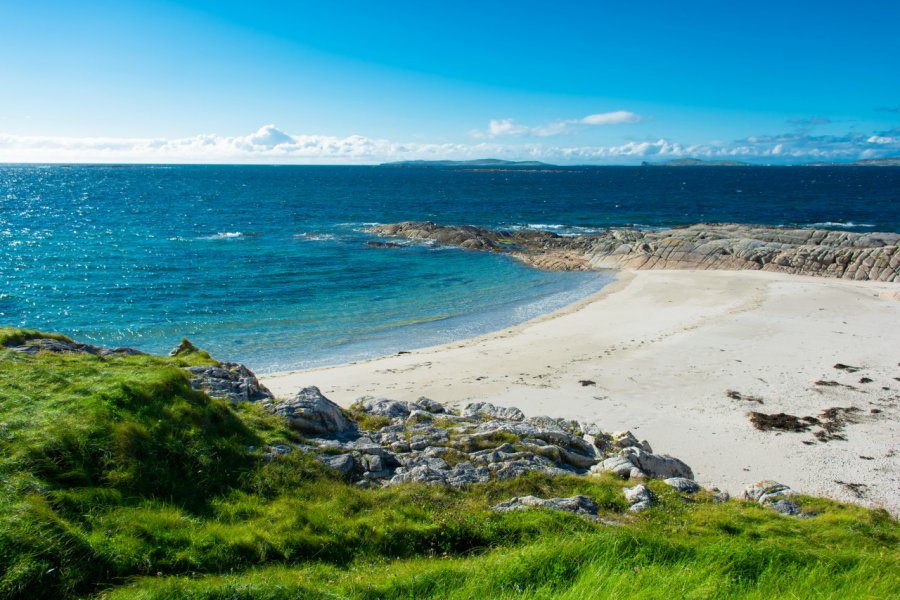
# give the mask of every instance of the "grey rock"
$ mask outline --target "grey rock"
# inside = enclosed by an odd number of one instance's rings
[[[522,422],[493,420],[482,423],[478,427],[478,432],[472,435],[477,438],[489,438],[499,433],[510,433],[523,438],[531,438],[557,445],[564,448],[577,451],[588,456],[593,455],[593,450],[590,444],[580,437],[566,431],[553,419],[541,423],[541,427],[529,422]]]
[[[515,407],[498,407],[490,403],[485,402],[469,403],[461,410],[461,416],[469,418],[495,419],[515,421],[523,421],[525,417],[524,413],[519,409]]]
[[[558,467],[551,461],[542,457],[537,456],[529,458],[525,457],[520,459],[499,463],[490,463],[487,466],[496,479],[503,480],[508,480],[516,478],[530,472],[541,472],[551,475],[571,475],[573,472]]]
[[[301,389],[292,399],[279,401],[273,400],[267,400],[262,403],[263,408],[269,412],[283,416],[287,419],[292,428],[305,433],[319,434],[350,431],[355,429],[355,425],[345,417],[339,406],[324,397],[317,387],[309,387]]]
[[[445,444],[449,441],[449,435],[447,430],[430,426],[425,426],[417,425],[408,428],[407,432],[409,435],[409,443],[411,450],[423,450],[429,446]]]
[[[506,443],[493,449],[489,449],[473,452],[468,455],[473,462],[485,464],[504,462],[521,458],[525,456],[531,457],[534,454],[518,452],[511,444]]]
[[[592,455],[602,458],[606,452],[612,448],[612,437],[600,431],[594,431],[592,427],[592,433],[585,433],[582,438],[587,444]]]
[[[359,454],[366,454],[377,455],[390,461],[394,460],[392,452],[387,448],[367,437],[363,436],[356,439],[344,442],[338,442],[343,449],[347,451],[353,451]]]
[[[21,345],[17,346],[10,346],[6,348],[13,352],[34,356],[38,354],[41,350],[40,346],[36,345]]]
[[[289,454],[293,451],[293,447],[283,444],[268,446],[264,455],[264,460],[269,461],[274,460],[275,458]]]
[[[340,473],[345,476],[350,476],[355,470],[356,472],[358,466],[354,457],[350,454],[342,454],[338,455],[324,455],[320,460],[328,467]]]
[[[581,437],[583,434],[577,421],[545,416],[528,417],[525,421],[529,424],[540,430],[554,431],[555,432],[560,431],[576,437]]]
[[[653,454],[638,448],[631,447],[622,451],[622,456],[629,460],[649,478],[658,479],[677,477],[693,479],[694,475],[690,467],[679,459],[666,455]]]
[[[411,436],[409,443],[409,447],[411,451],[422,451],[430,445],[430,440],[426,436],[418,435],[416,436]]]
[[[579,426],[584,436],[591,436],[598,437],[600,436],[609,437],[602,429],[600,426],[595,423],[590,422],[580,422]]]
[[[788,516],[796,516],[801,514],[801,509],[793,500],[787,499],[781,499],[773,502],[769,505],[775,511]]]
[[[42,351],[60,354],[88,354],[106,357],[118,357],[140,355],[147,354],[134,348],[124,347],[112,348],[87,344],[71,341],[46,338],[38,338],[25,341],[22,345],[7,348],[14,352],[35,355]]]
[[[614,448],[621,449],[630,448],[632,447],[641,449],[648,453],[652,453],[652,448],[647,440],[640,441],[629,431],[617,432],[611,435],[610,445]]]
[[[665,455],[652,454],[638,447],[627,447],[617,456],[608,457],[590,469],[592,473],[611,472],[625,479],[640,478],[662,479],[677,478],[693,479],[693,473],[688,465],[676,458]]]
[[[412,410],[406,418],[406,423],[416,423],[431,422],[434,418],[432,413],[425,410],[420,410],[416,409]]]
[[[587,496],[580,495],[567,498],[552,498],[544,499],[533,496],[515,497],[508,501],[491,507],[496,512],[508,512],[536,508],[567,512],[591,519],[596,518],[599,508],[594,500]]]
[[[396,473],[385,485],[395,485],[403,483],[421,483],[431,485],[437,485],[457,487],[486,482],[490,479],[490,472],[485,467],[476,467],[468,462],[460,462],[450,470],[444,461],[440,463],[419,463],[409,468],[403,468],[397,469]]]
[[[405,441],[399,441],[390,443],[390,449],[394,452],[401,453],[410,452],[411,450],[409,442]]]
[[[664,483],[668,485],[678,492],[683,493],[692,494],[697,492],[702,488],[694,480],[681,477],[672,477],[664,480]]]
[[[629,431],[625,431],[623,432],[614,432],[612,435],[612,444],[615,448],[622,449],[630,447],[639,447],[639,442],[635,436]]]
[[[444,459],[437,457],[433,457],[414,455],[404,457],[397,458],[406,469],[412,469],[421,466],[427,466],[431,469],[445,471],[450,469],[449,465]]]
[[[743,499],[761,504],[766,504],[795,495],[795,493],[790,487],[772,480],[764,480],[759,482],[749,485],[744,489],[742,495]]]
[[[792,498],[797,493],[786,485],[770,480],[764,480],[747,486],[742,493],[744,499],[772,509],[784,515],[806,517],[812,514],[803,515],[799,506]]]
[[[654,499],[652,492],[643,485],[639,485],[629,488],[623,488],[623,493],[629,504],[629,510],[633,512],[641,512],[649,508],[653,505]]]
[[[383,456],[376,454],[366,454],[361,456],[361,460],[364,470],[370,472],[381,473],[387,471],[388,467]]]
[[[730,495],[728,492],[719,490],[719,488],[714,487],[709,491],[713,492],[713,497],[712,499],[713,503],[722,503],[726,502],[730,500]]]
[[[438,414],[444,414],[447,412],[444,406],[438,402],[431,399],[423,396],[417,400],[417,404],[421,406],[425,410],[431,413]]]
[[[554,444],[534,444],[523,440],[523,444],[526,448],[535,453],[548,458],[558,463],[564,463],[580,469],[585,469],[591,467],[599,461],[600,457],[595,454],[588,455],[573,451],[568,450]]]
[[[391,419],[406,419],[413,410],[424,410],[423,406],[405,401],[399,401],[382,398],[363,397],[356,401],[365,413],[375,416],[385,417]]]
[[[363,472],[363,478],[367,480],[374,481],[389,480],[393,475],[392,471],[387,470],[383,470],[379,471],[367,471]]]
[[[234,404],[240,402],[273,400],[274,396],[268,389],[259,382],[254,373],[243,365],[235,363],[221,363],[220,365],[189,367],[185,369],[193,375],[190,381],[192,389],[203,391],[211,396],[228,400]]]
[[[489,481],[490,477],[490,471],[484,467],[476,467],[469,462],[461,462],[454,466],[450,473],[446,476],[448,485],[455,487],[477,483],[483,483]]]
[[[623,479],[635,479],[644,478],[647,476],[626,457],[620,456],[612,456],[591,467],[590,472],[594,474],[599,474],[605,472],[611,472]]]
[[[644,458],[640,447],[630,447],[620,456],[607,457],[600,466],[596,464],[604,458],[603,448],[611,449],[611,436],[603,433],[596,425],[549,417],[525,418],[518,409],[505,409],[486,404],[469,405],[464,416],[438,412],[444,408],[426,398],[414,403],[377,398],[362,398],[357,407],[367,413],[391,418],[392,424],[375,431],[359,431],[342,411],[315,388],[306,388],[289,401],[266,400],[261,405],[268,411],[283,415],[294,427],[307,435],[305,440],[310,450],[325,455],[320,460],[363,485],[396,485],[402,483],[418,483],[452,486],[472,485],[493,479],[506,480],[534,472],[556,475],[584,474],[590,467],[595,472],[606,468],[634,478],[646,476],[636,464],[638,460],[651,461],[655,455]],[[473,445],[480,446],[507,433],[516,435],[515,443],[504,443],[490,449],[467,452]],[[442,414],[439,427],[427,420]],[[675,461],[668,456],[658,460]]]
[[[447,476],[447,471],[443,470],[435,469],[427,465],[421,465],[408,469],[398,469],[396,473],[385,485],[395,485],[403,483],[418,483],[434,485],[448,485]]]

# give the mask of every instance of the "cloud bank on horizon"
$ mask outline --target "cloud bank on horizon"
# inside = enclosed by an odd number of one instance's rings
[[[331,164],[365,164],[404,160],[472,159],[490,157],[513,160],[539,160],[564,164],[632,164],[645,160],[662,160],[683,158],[744,160],[764,164],[793,164],[822,161],[840,162],[891,157],[900,155],[900,128],[870,133],[851,132],[844,135],[813,135],[804,131],[775,135],[755,136],[729,142],[686,144],[665,137],[609,145],[560,145],[541,142],[504,143],[493,140],[473,143],[440,143],[402,142],[356,135],[344,137],[305,134],[291,135],[270,124],[248,135],[232,136],[209,134],[180,138],[148,138],[62,137],[0,134],[0,163],[216,163]],[[533,136],[545,138],[555,134],[545,132],[555,124],[533,127],[520,126],[508,119],[492,122],[485,139],[509,136]],[[616,124],[635,122],[641,118],[629,111],[590,115],[576,120],[559,122],[564,127]]]

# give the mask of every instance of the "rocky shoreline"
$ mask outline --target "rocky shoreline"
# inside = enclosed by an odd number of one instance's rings
[[[859,233],[817,229],[771,227],[737,224],[700,224],[664,230],[611,229],[601,233],[563,236],[551,232],[490,230],[469,226],[448,226],[425,222],[403,222],[373,227],[368,231],[381,236],[427,241],[469,249],[503,252],[538,268],[553,270],[636,269],[760,270],[803,275],[900,283],[900,233]]]
[[[694,480],[693,470],[678,458],[654,452],[648,440],[639,440],[629,431],[606,433],[595,423],[543,416],[527,417],[520,409],[476,401],[455,411],[425,396],[414,402],[364,396],[346,411],[323,395],[317,387],[303,387],[290,399],[277,399],[244,364],[220,362],[212,365],[185,367],[192,388],[232,403],[256,402],[266,412],[283,417],[299,437],[295,443],[257,448],[269,462],[294,452],[312,453],[319,462],[359,487],[387,487],[406,483],[459,487],[496,480],[508,480],[534,472],[555,476],[600,476],[607,473],[636,484],[622,489],[631,512],[640,512],[654,506],[656,496],[641,482],[657,478],[682,495],[706,492],[715,503],[729,501],[729,494],[714,488],[705,491]],[[607,525],[621,524],[599,520],[597,503],[585,496],[545,499],[527,496],[513,498],[492,508],[499,512],[537,508],[567,511]],[[132,348],[108,348],[66,340],[32,339],[6,349],[33,356],[41,352],[119,357],[145,354]],[[768,480],[747,485],[741,497],[787,515],[808,517],[790,497],[796,493],[787,486]],[[169,353],[173,357],[201,352],[186,339]]]
[[[314,453],[319,461],[359,487],[385,487],[408,483],[460,487],[496,480],[509,480],[535,471],[549,475],[597,476],[608,473],[636,484],[622,489],[631,512],[640,512],[654,506],[655,496],[642,482],[649,479],[660,479],[678,493],[689,495],[704,491],[694,480],[693,470],[678,458],[654,452],[648,440],[639,440],[629,431],[608,433],[597,424],[544,416],[528,417],[516,407],[499,407],[486,402],[469,403],[456,411],[424,396],[413,402],[362,396],[346,411],[323,395],[316,386],[304,387],[289,399],[276,399],[243,364],[223,363],[219,367],[189,367],[192,387],[233,403],[257,401],[266,412],[282,416],[303,439],[296,444],[272,446],[264,449],[267,461],[294,452]],[[587,496],[543,499],[529,496],[517,497],[493,507],[498,513],[538,507],[566,511],[610,525],[619,524],[598,519],[598,506]],[[770,480],[748,484],[741,497],[786,515],[807,516],[790,497],[796,493],[787,486]],[[716,503],[730,500],[729,494],[716,488],[706,491]],[[184,343],[171,353],[176,356],[185,347]]]

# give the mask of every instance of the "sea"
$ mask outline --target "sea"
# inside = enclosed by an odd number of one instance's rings
[[[0,165],[0,324],[62,332],[81,341],[112,346],[128,345],[150,352],[166,352],[185,337],[222,359],[243,362],[260,374],[355,361],[466,338],[504,328],[560,308],[596,292],[611,281],[611,274],[547,272],[531,268],[503,255],[405,241],[400,248],[370,248],[372,225],[408,220],[550,231],[563,235],[597,232],[609,227],[661,228],[700,222],[736,222],[868,232],[900,232],[900,167],[583,167],[535,169],[477,169],[453,167],[324,166],[140,166]]]

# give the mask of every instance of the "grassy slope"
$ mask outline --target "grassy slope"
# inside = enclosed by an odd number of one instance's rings
[[[204,353],[177,358],[22,355],[0,350],[0,597],[59,597],[98,594],[114,598],[507,597],[526,592],[535,597],[823,597],[887,598],[900,587],[900,525],[885,513],[811,498],[801,499],[804,509],[821,513],[813,519],[788,518],[738,501],[714,505],[705,494],[687,502],[655,481],[651,485],[661,498],[660,506],[636,517],[627,514],[620,489],[625,484],[612,478],[532,477],[480,485],[464,491],[418,486],[363,491],[334,478],[309,457],[296,453],[266,464],[256,447],[295,440],[281,422],[249,405],[236,408],[191,390],[181,366],[210,360]],[[621,527],[598,526],[570,515],[541,511],[496,515],[487,507],[515,495],[566,496],[577,493],[593,496],[608,517],[626,523]],[[40,335],[0,328],[0,341]]]

